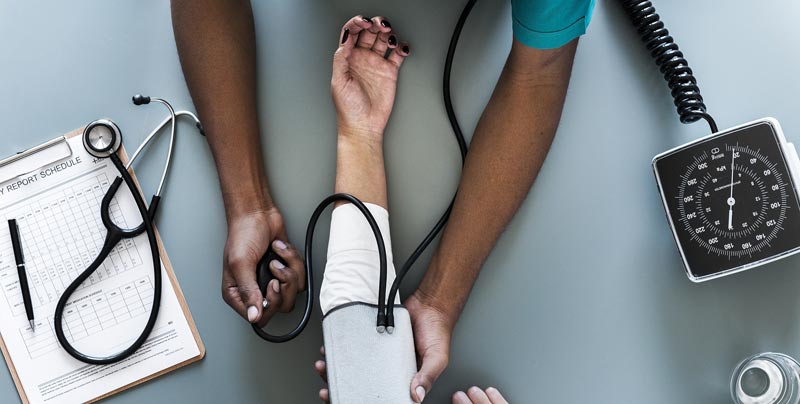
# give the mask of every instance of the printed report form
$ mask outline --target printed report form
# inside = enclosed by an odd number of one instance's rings
[[[0,231],[0,326],[7,361],[23,400],[35,403],[70,403],[92,401],[184,364],[202,358],[203,348],[188,312],[182,305],[182,295],[165,267],[162,254],[162,299],[158,321],[146,344],[131,357],[119,363],[105,366],[88,365],[74,359],[63,350],[56,340],[53,319],[56,303],[66,287],[96,256],[107,232],[100,219],[100,203],[109,185],[118,174],[109,159],[97,159],[88,154],[82,144],[81,135],[66,139],[71,152],[69,156],[0,184],[0,222],[15,218],[18,223],[35,315],[35,330],[31,329],[26,316],[10,236],[7,231]],[[127,239],[118,244],[105,262],[72,297],[64,312],[65,333],[75,347],[86,354],[104,356],[115,353],[128,346],[139,334],[147,321],[153,298],[152,264],[146,233],[132,239]],[[123,184],[111,205],[112,218],[119,226],[131,228],[142,222],[130,192]]]

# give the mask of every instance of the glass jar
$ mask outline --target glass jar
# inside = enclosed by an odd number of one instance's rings
[[[746,359],[739,364],[734,371],[731,380],[731,394],[734,404],[800,404],[800,364],[793,358],[784,354],[767,352],[758,354]]]

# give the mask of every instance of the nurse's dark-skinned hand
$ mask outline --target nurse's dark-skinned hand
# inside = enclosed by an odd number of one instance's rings
[[[288,245],[283,219],[278,209],[273,207],[231,216],[228,220],[228,235],[223,256],[222,295],[224,300],[232,309],[249,322],[263,324],[277,311],[288,311],[292,308],[297,292],[304,289],[305,283],[302,261],[296,251]],[[276,278],[268,287],[267,299],[270,303],[266,309],[263,306],[264,299],[256,281],[256,266],[261,257],[270,245],[272,242],[274,251],[290,264],[289,268],[275,269],[273,264],[269,265]],[[279,248],[278,241],[289,248]]]
[[[381,140],[394,104],[398,72],[405,58],[409,55],[410,49],[408,45],[400,42],[389,21],[382,17],[374,17],[370,19],[360,16],[352,17],[342,28],[339,37],[339,46],[334,56],[331,86],[334,103],[337,111],[337,122],[340,135],[367,137],[367,140]]]

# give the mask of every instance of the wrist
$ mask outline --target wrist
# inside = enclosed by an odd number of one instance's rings
[[[251,215],[255,213],[268,213],[277,210],[266,185],[255,187],[242,187],[231,191],[223,192],[223,199],[225,206],[226,217],[229,224],[237,218]]]
[[[359,126],[341,125],[338,125],[338,137],[339,141],[345,140],[371,144],[376,145],[382,145],[383,135],[383,128],[375,128],[367,126]]]
[[[456,304],[448,295],[448,293],[437,290],[423,280],[416,291],[414,292],[413,297],[421,304],[437,312],[449,331],[452,333],[459,318],[463,307],[463,304]]]

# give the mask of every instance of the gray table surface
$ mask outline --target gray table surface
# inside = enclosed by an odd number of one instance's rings
[[[799,256],[753,271],[699,285],[688,282],[666,223],[649,164],[653,155],[707,133],[706,126],[679,124],[665,85],[615,1],[599,0],[588,34],[580,42],[562,122],[548,159],[528,199],[487,262],[455,333],[450,366],[428,400],[444,403],[452,392],[475,384],[500,387],[514,403],[727,403],[729,374],[738,360],[757,351],[774,350],[800,356],[796,285],[800,284]],[[318,201],[333,190],[336,118],[329,94],[330,62],[342,21],[357,13],[386,15],[414,51],[402,70],[396,107],[385,138],[396,257],[405,258],[447,204],[458,178],[459,158],[443,108],[440,87],[444,55],[462,0],[384,2],[361,0],[332,1],[260,1],[254,5],[257,25],[263,150],[275,197],[283,208],[292,242],[300,245],[308,216]],[[129,96],[139,92],[169,98],[178,108],[193,108],[177,60],[167,1],[94,2],[50,2],[46,8],[29,2],[0,2],[0,120],[2,127],[0,155],[10,154],[104,116],[117,120],[126,135],[125,145],[133,148],[162,116],[161,108],[132,107]],[[158,222],[161,234],[208,351],[206,360],[114,397],[112,403],[225,402],[314,403],[321,383],[311,369],[321,342],[318,312],[308,330],[292,344],[273,345],[262,342],[219,298],[220,265],[226,227],[216,175],[208,147],[185,122]],[[800,36],[794,32],[800,3],[788,0],[765,1],[658,1],[659,10],[695,69],[708,105],[722,128],[767,115],[780,119],[790,141],[800,141],[797,106]],[[465,30],[453,74],[455,107],[468,134],[472,131],[506,58],[511,39],[509,2],[481,0]],[[136,169],[147,190],[156,185],[166,144],[162,142]],[[17,396],[9,373],[0,371],[0,402],[14,402]],[[417,283],[425,267],[421,264],[407,282],[406,293]],[[322,261],[326,236],[321,230],[315,256]]]

